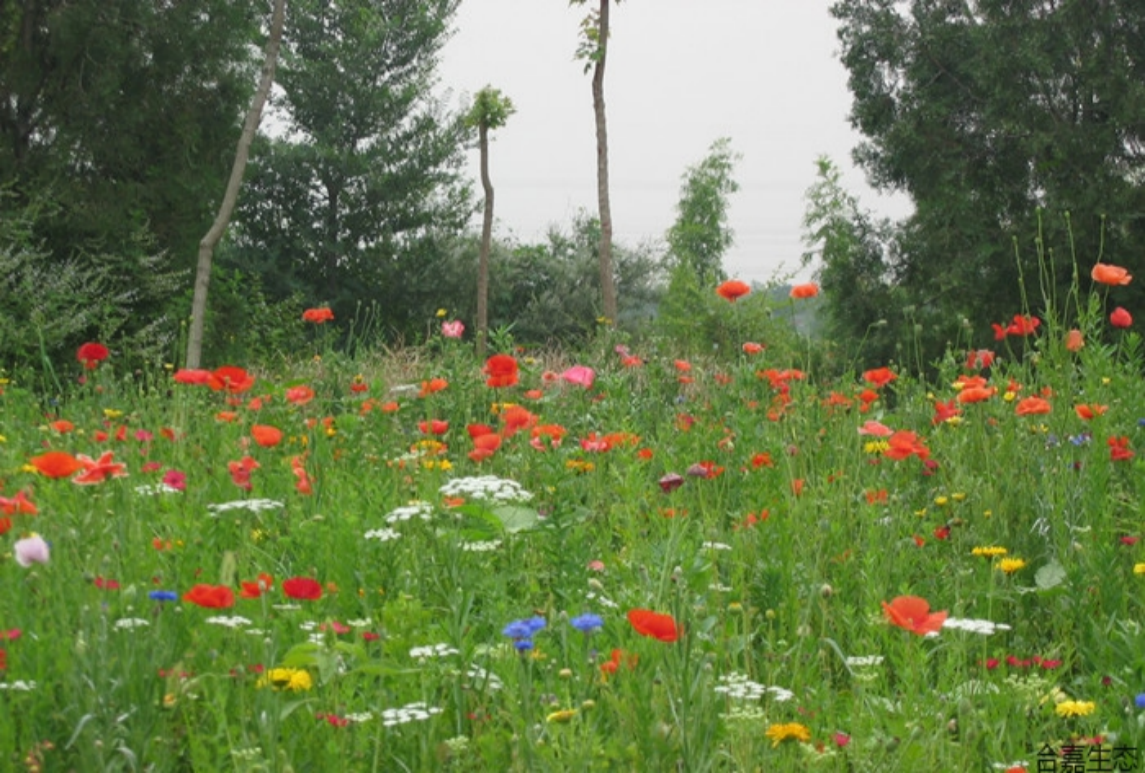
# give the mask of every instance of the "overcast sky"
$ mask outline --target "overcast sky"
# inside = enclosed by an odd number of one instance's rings
[[[851,104],[827,0],[625,0],[611,10],[612,31],[605,79],[614,239],[629,245],[660,239],[674,220],[683,172],[704,158],[713,140],[726,136],[742,157],[735,174],[741,188],[731,199],[731,221],[736,243],[723,260],[727,273],[749,281],[766,281],[778,272],[809,276],[800,266],[804,193],[815,180],[815,158],[828,154],[844,171],[845,185],[869,208],[880,214],[900,215],[907,207],[902,200],[877,196],[850,162],[850,152],[859,139],[846,120]],[[453,89],[453,103],[489,84],[511,97],[517,110],[491,144],[491,174],[496,195],[496,236],[538,241],[550,225],[567,226],[581,208],[596,214],[595,140],[590,77],[574,57],[585,7],[570,8],[566,0],[464,0],[455,21],[455,35],[445,47],[439,72],[442,88]],[[479,193],[477,150],[472,151],[469,165]]]

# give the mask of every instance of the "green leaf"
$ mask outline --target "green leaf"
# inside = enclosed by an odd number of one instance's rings
[[[494,508],[493,513],[500,521],[505,531],[511,534],[536,529],[539,523],[540,516],[535,509],[519,506],[506,505]]]
[[[1035,583],[1040,590],[1049,590],[1063,583],[1066,578],[1066,570],[1056,561],[1051,561],[1039,569],[1035,575]]]

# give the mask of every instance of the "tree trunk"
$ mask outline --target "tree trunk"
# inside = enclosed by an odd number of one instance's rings
[[[482,123],[479,128],[480,171],[485,200],[477,282],[477,357],[482,360],[485,355],[488,332],[488,295],[489,261],[494,208],[494,192],[491,182],[488,165],[488,124]]]
[[[600,53],[595,65],[592,84],[593,99],[596,125],[597,146],[598,201],[601,232],[599,258],[603,313],[608,325],[615,324],[618,311],[611,252],[612,244],[612,223],[609,192],[607,130],[603,89],[609,30],[609,15],[611,0],[600,0],[599,23],[598,29]]]
[[[207,233],[200,242],[192,305],[192,316],[187,348],[185,367],[193,369],[200,367],[207,299],[214,248],[223,236],[236,203],[249,153],[273,80],[284,24],[286,0],[275,0],[270,32],[265,49],[265,58],[260,83],[251,103],[237,147],[234,161],[225,193],[215,220]]]

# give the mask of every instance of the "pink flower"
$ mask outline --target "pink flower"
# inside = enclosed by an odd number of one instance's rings
[[[566,370],[561,374],[560,378],[566,382],[588,389],[592,387],[595,377],[595,373],[593,369],[589,367],[581,365],[576,365]]]
[[[163,484],[173,489],[184,491],[186,488],[186,475],[184,472],[172,469],[165,474],[162,480]]]
[[[895,433],[892,429],[875,420],[868,420],[862,426],[858,428],[859,435],[869,435],[879,437],[889,437]]]
[[[31,536],[17,541],[13,547],[14,558],[21,567],[29,567],[34,563],[47,564],[50,557],[50,548],[47,542],[36,533]]]
[[[442,333],[443,337],[455,339],[460,339],[464,333],[465,325],[458,319],[453,321],[446,321],[442,322]]]

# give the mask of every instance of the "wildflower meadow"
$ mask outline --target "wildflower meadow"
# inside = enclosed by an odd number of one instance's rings
[[[806,349],[774,347],[744,324],[737,349],[685,356],[664,345],[625,339],[607,326],[583,351],[521,351],[503,336],[480,361],[460,322],[444,315],[422,347],[350,357],[322,344],[330,309],[307,310],[315,348],[274,369],[233,362],[206,369],[120,370],[115,349],[93,341],[53,369],[72,385],[51,396],[11,378],[3,385],[0,454],[0,769],[33,771],[385,771],[1138,770],[1145,733],[1145,531],[1141,501],[1145,354],[1129,308],[1098,312],[1131,278],[1122,268],[1086,267],[1076,330],[1016,308],[1011,320],[968,320],[968,327],[996,333],[992,351],[958,345],[924,378],[901,363],[827,377]],[[741,281],[710,289],[733,315],[751,289]],[[791,291],[792,308],[820,292],[807,283]]]

